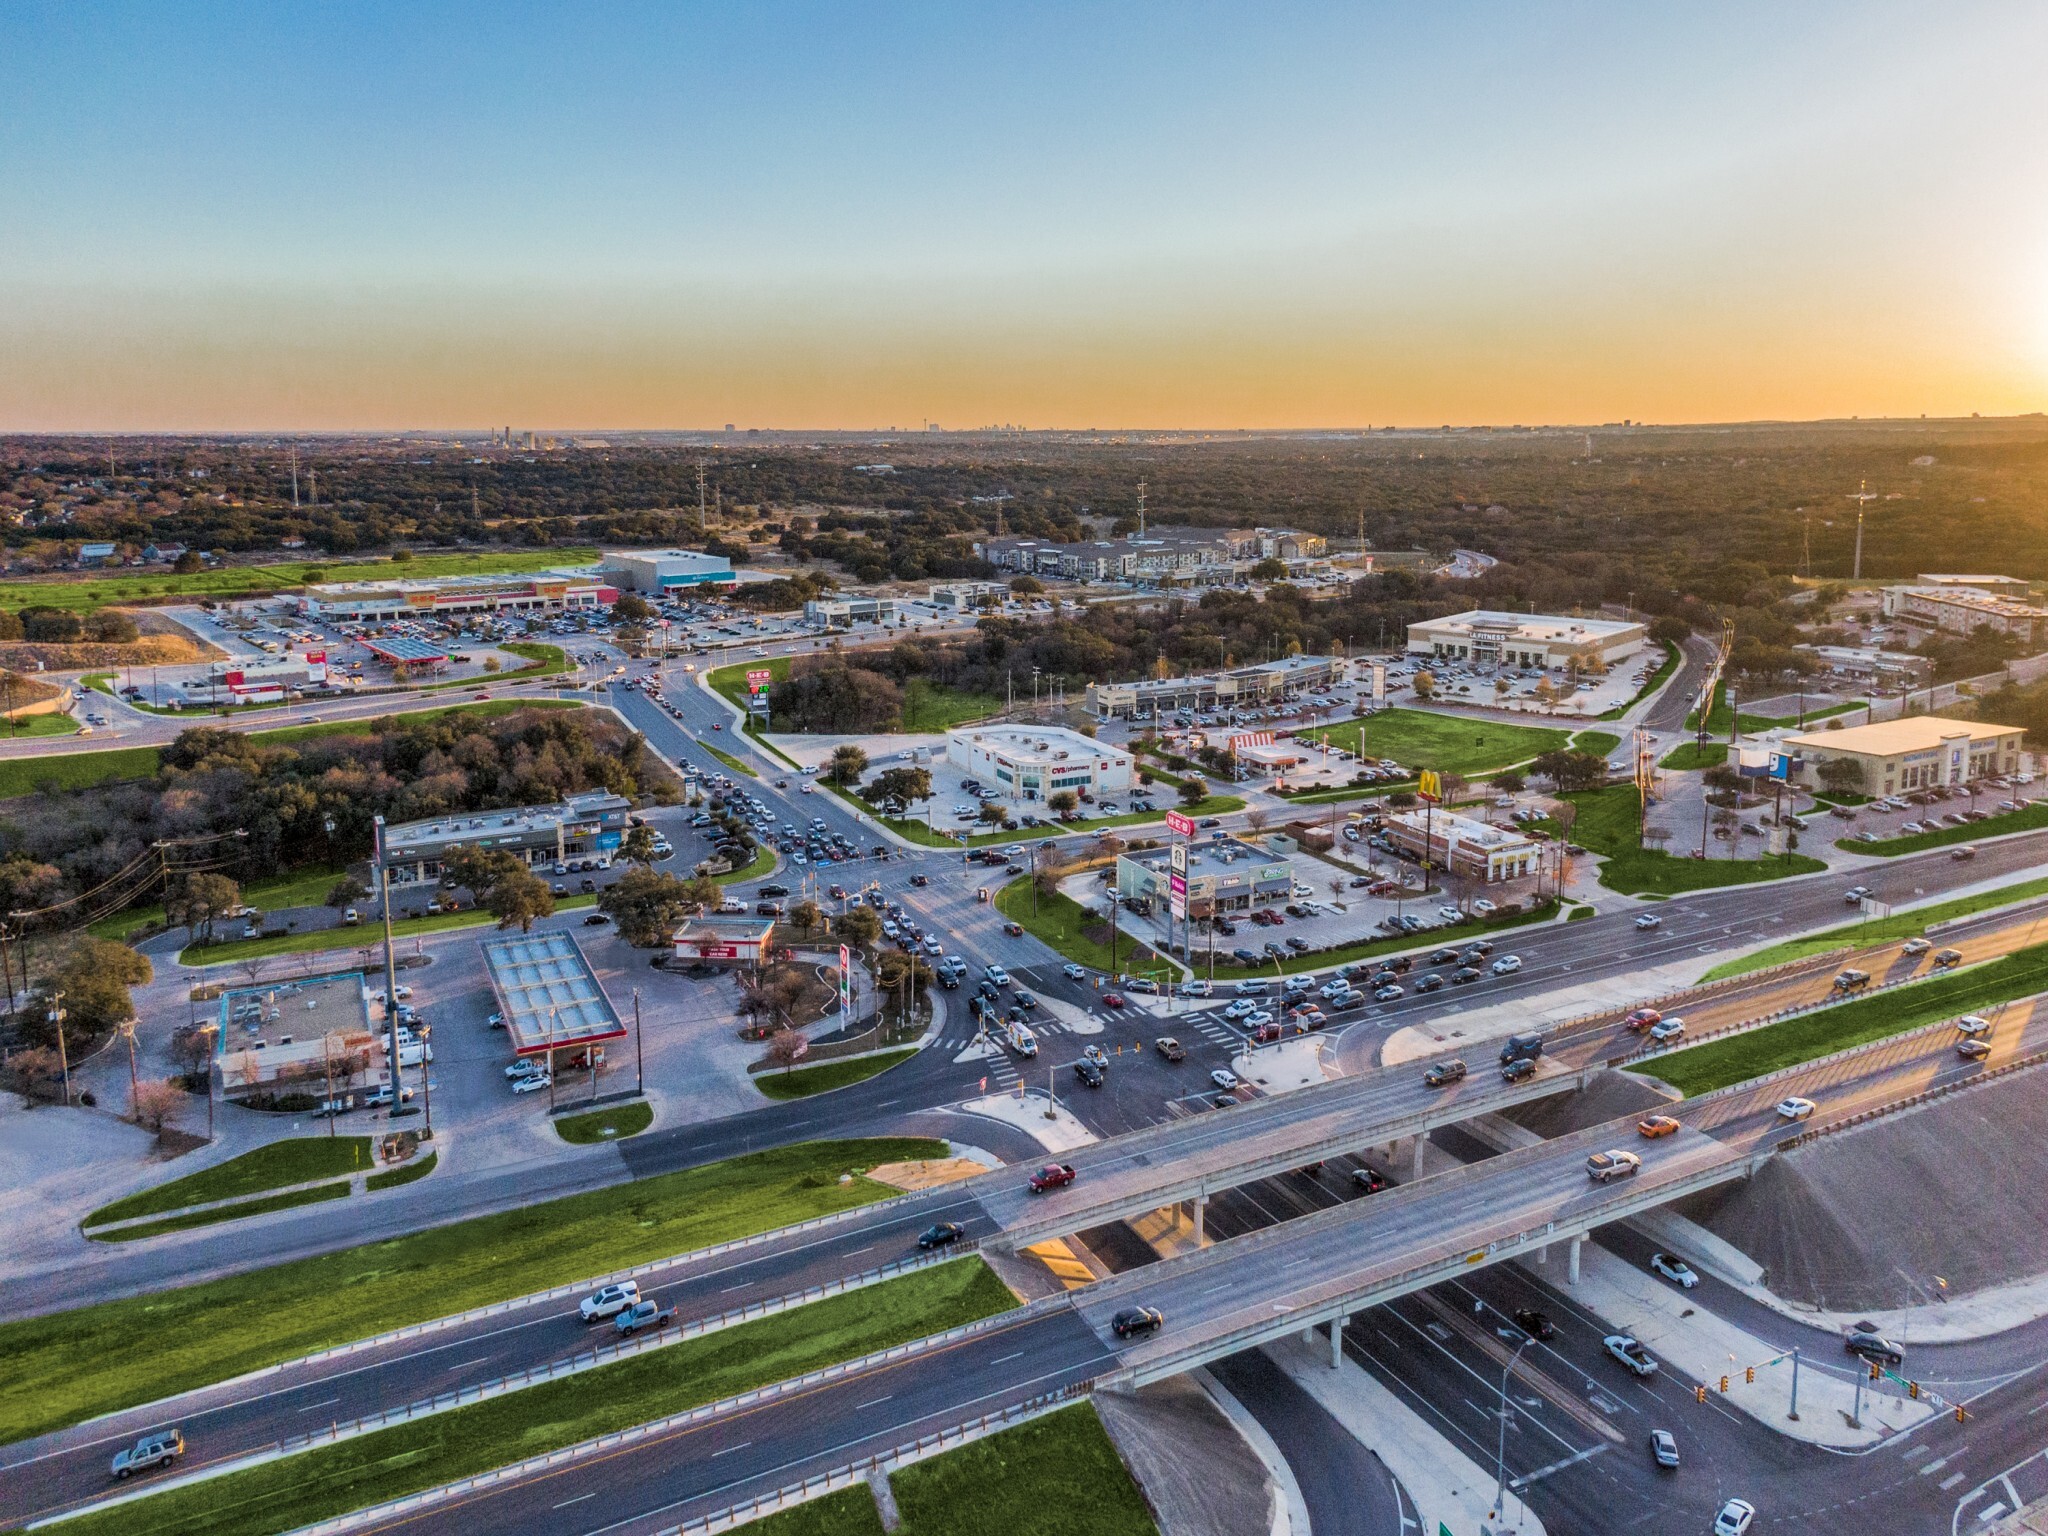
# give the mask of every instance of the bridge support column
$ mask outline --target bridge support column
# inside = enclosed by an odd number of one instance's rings
[[[1539,1266],[1547,1264],[1547,1259],[1549,1244],[1546,1243],[1538,1248],[1534,1256],[1534,1262]]]
[[[1350,1317],[1346,1315],[1332,1320],[1330,1327],[1330,1344],[1331,1350],[1330,1367],[1334,1370],[1340,1368],[1342,1361],[1343,1330],[1349,1325]]]
[[[1205,1241],[1205,1218],[1208,1199],[1206,1195],[1195,1197],[1192,1210],[1193,1234],[1195,1243],[1199,1246]]]
[[[1410,1181],[1421,1178],[1424,1171],[1424,1157],[1429,1138],[1426,1130],[1414,1137]]]
[[[1568,1283],[1577,1284],[1580,1278],[1581,1266],[1581,1251],[1584,1240],[1584,1236],[1574,1236],[1569,1243]]]

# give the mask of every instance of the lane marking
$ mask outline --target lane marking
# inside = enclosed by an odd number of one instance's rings
[[[713,1452],[713,1459],[750,1447],[753,1442],[747,1441]]]
[[[491,1356],[483,1356],[445,1368],[450,1373],[466,1369],[466,1368],[484,1363],[494,1357]]]
[[[307,1405],[296,1410],[299,1413],[314,1411],[326,1407],[335,1405],[341,1402],[341,1398],[337,1396],[318,1403]]]
[[[553,1506],[557,1510],[568,1507],[574,1504],[596,1497],[596,1490],[558,1503]]]

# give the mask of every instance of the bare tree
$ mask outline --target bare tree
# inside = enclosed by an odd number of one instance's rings
[[[191,1097],[173,1080],[147,1080],[136,1085],[134,1096],[134,1122],[157,1135],[176,1121],[189,1106]]]
[[[1254,807],[1246,811],[1244,818],[1246,826],[1255,832],[1263,831],[1270,821],[1270,815],[1264,808]]]
[[[780,1067],[786,1074],[808,1051],[808,1041],[801,1033],[793,1029],[786,1028],[777,1031],[770,1038],[767,1045],[767,1059],[772,1065]]]
[[[7,1066],[16,1076],[18,1090],[22,1095],[25,1107],[33,1107],[36,1101],[38,1085],[54,1079],[60,1071],[59,1055],[54,1049],[43,1047],[31,1047],[11,1052],[7,1059]]]

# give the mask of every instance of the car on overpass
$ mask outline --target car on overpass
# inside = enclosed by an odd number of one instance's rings
[[[1586,1161],[1586,1172],[1595,1182],[1604,1183],[1638,1174],[1641,1168],[1641,1159],[1637,1154],[1618,1149],[1591,1154]]]
[[[122,1449],[113,1457],[110,1470],[114,1479],[124,1480],[136,1473],[171,1464],[184,1454],[185,1444],[181,1431],[175,1428],[143,1435],[134,1445]]]
[[[630,1280],[606,1286],[586,1297],[579,1303],[579,1315],[584,1323],[592,1323],[617,1314],[641,1300],[638,1283]]]
[[[1119,1310],[1111,1320],[1112,1330],[1119,1339],[1154,1332],[1164,1325],[1164,1314],[1155,1307],[1139,1306]]]
[[[1814,1101],[1803,1097],[1793,1096],[1780,1102],[1776,1107],[1776,1113],[1782,1118],[1789,1120],[1803,1120],[1812,1116],[1817,1107]]]
[[[917,1245],[920,1250],[931,1250],[951,1245],[964,1237],[966,1229],[959,1223],[941,1222],[928,1227],[918,1238]]]
[[[1078,1173],[1073,1165],[1063,1164],[1049,1164],[1042,1167],[1029,1178],[1028,1187],[1032,1193],[1040,1193],[1065,1186],[1075,1181]]]
[[[1454,1058],[1449,1060],[1433,1064],[1424,1073],[1424,1085],[1434,1088],[1449,1086],[1465,1079],[1468,1070],[1465,1062],[1461,1059]]]
[[[1667,1115],[1656,1114],[1645,1117],[1637,1126],[1638,1134],[1646,1139],[1656,1139],[1675,1134],[1681,1128],[1679,1120]]]

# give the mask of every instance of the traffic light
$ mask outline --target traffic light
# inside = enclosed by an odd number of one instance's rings
[[[1872,1361],[1869,1366],[1869,1379],[1874,1382],[1880,1380],[1882,1376],[1882,1368],[1879,1363]]]
[[[1964,1422],[1967,1416],[1965,1409],[1962,1405],[1958,1404],[1955,1408],[1954,1413],[1955,1421],[1960,1424]]]
[[[1730,1378],[1726,1375],[1722,1375],[1719,1380],[1719,1391],[1725,1395],[1730,1389]]]
[[[1920,1395],[1920,1385],[1916,1382],[1908,1382],[1909,1400],[1913,1400],[1917,1401]]]
[[[1695,1387],[1696,1401],[1703,1404],[1707,1401],[1707,1389],[1703,1384]]]
[[[1755,1366],[1746,1366],[1744,1371],[1746,1384],[1753,1384],[1755,1380]]]

